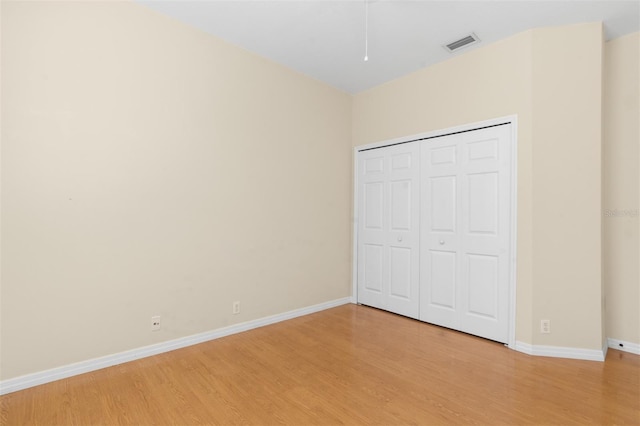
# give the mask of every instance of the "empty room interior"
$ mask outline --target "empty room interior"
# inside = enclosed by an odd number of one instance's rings
[[[48,1],[1,0],[0,9],[1,204],[0,209],[0,421],[1,425],[194,424],[640,424],[640,1],[214,1],[160,0]]]

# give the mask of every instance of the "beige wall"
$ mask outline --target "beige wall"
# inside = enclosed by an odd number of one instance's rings
[[[1,379],[5,379],[348,296],[350,292],[350,96],[129,2],[3,2],[2,25],[2,328]],[[162,331],[150,333],[150,316],[162,314]],[[242,314],[231,315],[232,301],[242,301]]]
[[[638,212],[640,187],[639,183],[640,103],[640,33],[634,33],[606,43],[604,67],[605,81],[604,90],[603,197],[603,225],[604,229],[603,254],[604,281],[606,290],[607,337],[640,344],[640,321],[639,226]]]
[[[599,23],[529,31],[459,56],[355,96],[353,107],[353,142],[355,146],[512,114],[518,114],[518,149],[517,314],[516,339],[531,344],[596,349],[602,348],[600,304],[600,128],[602,29]],[[551,319],[552,333],[543,337],[539,332],[540,319]]]
[[[534,344],[594,349],[601,349],[603,345],[602,326],[601,235],[601,163],[602,45],[603,35],[600,23],[533,30],[533,211],[533,304]],[[537,326],[541,319],[551,319],[551,334],[539,334]]]
[[[638,33],[607,44],[605,65],[604,152],[601,159],[602,30],[599,23],[526,31],[352,97],[129,2],[2,2],[2,110],[0,351],[2,380],[347,296],[350,288],[351,145],[355,146],[512,114],[518,114],[518,192],[517,339],[525,343],[599,349],[602,343],[600,209],[638,209],[638,149]],[[638,262],[638,218],[604,219],[604,279],[606,283],[608,336],[638,343]],[[162,314],[163,331],[150,333],[148,319]],[[539,320],[552,320],[552,335],[539,334]],[[231,315],[231,303],[242,301],[242,315]],[[600,205],[601,163],[605,173],[602,180],[604,204]]]

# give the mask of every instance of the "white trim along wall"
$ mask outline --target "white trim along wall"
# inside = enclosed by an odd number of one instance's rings
[[[9,393],[89,372],[117,365],[209,341],[268,325],[306,315],[350,303],[351,299],[348,297],[338,299],[246,322],[237,324],[206,332],[143,347],[67,365],[6,380],[0,382],[0,395]]]
[[[638,355],[640,355],[640,344],[629,342],[611,338],[608,338],[607,341],[608,348],[610,348]]]

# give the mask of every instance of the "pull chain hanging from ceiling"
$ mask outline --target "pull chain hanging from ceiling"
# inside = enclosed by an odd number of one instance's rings
[[[369,0],[364,0],[365,2],[365,51],[364,62],[368,61],[368,8]]]

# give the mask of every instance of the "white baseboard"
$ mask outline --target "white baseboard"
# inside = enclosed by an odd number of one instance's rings
[[[206,332],[147,346],[63,366],[6,380],[0,381],[0,395],[6,394],[50,382],[112,366],[178,349],[268,325],[306,315],[342,305],[351,303],[351,297],[338,299],[246,322],[237,324]]]
[[[611,338],[608,338],[607,340],[609,348],[627,352],[638,355],[640,355],[640,344],[620,340]]]
[[[519,341],[516,341],[515,350],[529,355],[575,359],[597,361],[604,361],[606,354],[606,347],[601,350],[564,347],[551,346],[535,345]]]

